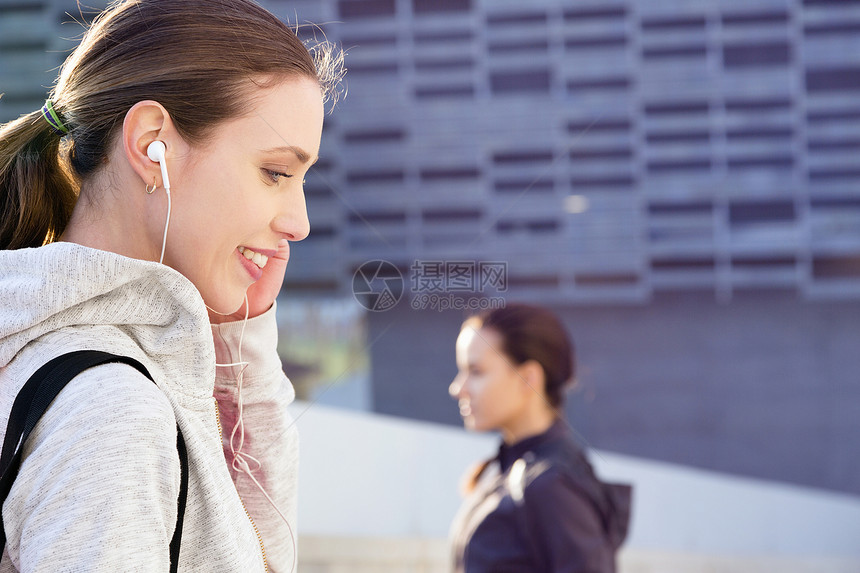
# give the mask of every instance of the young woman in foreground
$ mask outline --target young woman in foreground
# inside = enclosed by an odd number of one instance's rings
[[[106,364],[82,372],[60,393],[25,444],[21,470],[2,509],[7,540],[0,571],[168,571],[168,545],[176,527],[180,466],[177,450],[177,424],[188,447],[189,483],[178,569],[216,572],[289,571],[295,569],[297,434],[285,409],[295,395],[276,354],[275,298],[282,283],[291,243],[309,234],[302,179],[318,155],[328,82],[341,73],[327,46],[309,51],[286,24],[248,0],[138,0],[116,3],[98,18],[65,64],[46,106],[1,127],[0,137],[0,428],[5,428],[12,402],[28,377],[50,359],[74,350],[95,349],[135,358],[146,367],[156,384],[126,364]]]
[[[496,457],[480,465],[466,482],[467,496],[452,528],[455,573],[615,573],[615,552],[626,536],[629,518],[630,487],[599,482],[561,413],[564,389],[574,376],[573,348],[562,324],[550,311],[540,307],[510,303],[505,307],[465,320],[456,344],[458,374],[448,391],[457,401],[467,430],[500,432],[503,440]]]

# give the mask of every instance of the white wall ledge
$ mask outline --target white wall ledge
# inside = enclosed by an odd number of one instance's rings
[[[722,474],[594,450],[589,455],[599,475],[606,480],[632,483],[635,489],[631,532],[621,557],[627,572],[644,573],[703,570],[692,564],[704,559],[718,568],[706,571],[860,572],[860,497]],[[450,523],[461,501],[457,490],[460,477],[469,465],[496,452],[496,436],[471,434],[457,428],[323,406],[297,401],[291,408],[301,435],[299,531],[312,556],[313,539],[339,539],[337,547],[348,548],[347,539],[415,540],[418,545],[444,543]],[[658,565],[664,558],[675,564],[690,559],[690,568]],[[743,569],[731,569],[738,559],[746,564]]]

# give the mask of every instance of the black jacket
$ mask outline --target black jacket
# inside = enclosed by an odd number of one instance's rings
[[[574,440],[564,421],[559,420],[544,434],[529,438],[511,446],[502,445],[497,456],[490,463],[478,485],[465,501],[452,527],[454,573],[615,573],[615,551],[626,537],[630,514],[631,486],[607,484],[598,480],[582,450]]]

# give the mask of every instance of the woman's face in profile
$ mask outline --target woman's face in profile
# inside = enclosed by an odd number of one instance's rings
[[[247,288],[260,278],[268,258],[276,254],[279,239],[302,240],[310,231],[303,188],[304,176],[318,156],[324,112],[321,90],[317,82],[309,78],[289,78],[273,87],[256,89],[248,99],[248,110],[242,116],[219,124],[211,138],[197,146],[189,146],[178,160],[168,166],[172,189],[173,206],[164,262],[180,272],[194,283],[208,306],[221,313],[234,312],[242,305]]]
[[[467,325],[460,333],[456,345],[457,376],[449,387],[449,394],[458,401],[461,416],[467,429],[477,431],[499,430],[510,426],[524,415],[526,404],[523,391],[529,389],[515,364],[501,350],[502,337],[494,330],[484,328],[476,329]]]

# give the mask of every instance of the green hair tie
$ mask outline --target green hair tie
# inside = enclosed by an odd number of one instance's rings
[[[47,99],[41,109],[42,116],[54,129],[61,136],[69,133],[69,129],[63,124],[58,115],[53,108],[53,105],[50,99]]]

